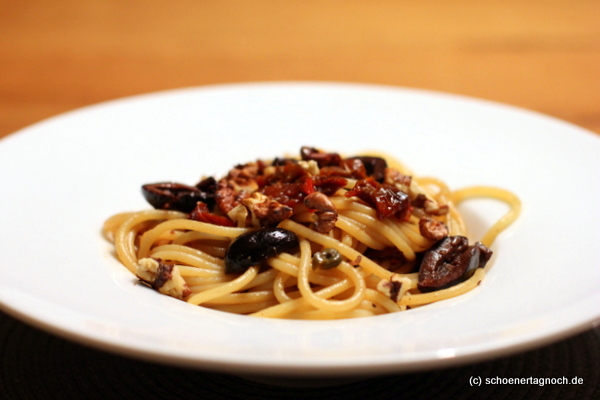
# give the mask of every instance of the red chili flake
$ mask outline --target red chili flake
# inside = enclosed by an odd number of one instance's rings
[[[391,216],[394,216],[401,220],[407,220],[410,216],[412,210],[408,194],[403,192],[391,185],[385,184],[381,184],[371,177],[357,181],[353,189],[346,193],[346,197],[350,197],[355,196],[366,202],[376,210],[378,219],[382,220]]]
[[[302,192],[306,195],[308,195],[314,192],[315,192],[315,187],[313,178],[309,176],[307,176],[302,186]]]

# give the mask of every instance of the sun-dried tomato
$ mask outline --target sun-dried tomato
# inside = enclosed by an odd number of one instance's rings
[[[341,177],[325,176],[319,176],[314,176],[314,186],[316,190],[331,197],[334,194],[340,189],[346,186],[348,182],[347,179]]]
[[[346,197],[350,197],[355,196],[366,202],[376,210],[378,219],[382,220],[389,217],[394,216],[401,220],[407,220],[410,216],[412,210],[408,194],[403,192],[391,185],[378,183],[371,177],[357,182],[353,189],[346,193]]]
[[[347,177],[348,178],[352,177],[352,175],[351,171],[339,166],[327,166],[320,168],[319,175],[322,176]]]
[[[304,191],[304,183],[280,183],[264,187],[261,191],[261,193],[282,204],[291,207],[301,203],[306,195]]]
[[[328,176],[349,178],[356,179],[363,179],[367,177],[365,166],[361,160],[354,158],[349,159],[340,160],[339,165],[324,166],[320,168],[319,176]]]
[[[302,189],[303,193],[307,195],[311,194],[315,192],[315,186],[313,177],[307,176],[302,185]]]
[[[362,160],[358,158],[349,158],[344,160],[344,164],[346,168],[350,171],[350,176],[355,179],[365,179],[368,175],[367,171],[366,166]]]
[[[308,195],[318,190],[317,189],[314,179],[306,174],[293,182],[288,183],[284,182],[267,185],[260,190],[261,193],[282,204],[291,207],[293,207],[303,202],[304,198]]]
[[[276,166],[274,172],[268,176],[264,177],[264,179],[260,184],[261,187],[281,183],[293,183],[307,176],[307,172],[298,164],[290,161],[286,161],[283,165]]]
[[[360,160],[363,164],[366,172],[366,176],[370,176],[374,178],[377,182],[383,182],[387,166],[387,162],[383,158],[379,157],[369,156],[358,156],[347,159],[350,160]]]
[[[250,196],[246,191],[236,192],[231,185],[230,186],[225,178],[218,182],[218,187],[215,193],[215,201],[218,208],[224,215],[240,204],[243,199],[244,199]]]
[[[320,168],[331,166],[342,166],[342,157],[337,153],[329,153],[323,152],[315,148],[305,146],[301,148],[301,156],[302,160],[307,161],[312,160],[316,161]]]
[[[189,218],[193,220],[212,224],[216,225],[233,227],[235,224],[233,221],[226,217],[218,215],[212,214],[206,204],[201,202],[198,202],[194,210],[190,214]]]

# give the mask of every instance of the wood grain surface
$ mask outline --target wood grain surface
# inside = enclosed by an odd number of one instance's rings
[[[43,119],[83,106],[120,97],[173,88],[234,82],[295,80],[358,82],[422,88],[471,96],[512,104],[563,119],[600,134],[600,0],[488,0],[426,1],[258,0],[246,1],[224,0],[128,0],[0,0],[0,137]]]

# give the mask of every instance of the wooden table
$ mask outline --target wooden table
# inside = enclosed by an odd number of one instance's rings
[[[520,106],[554,116],[600,133],[600,2],[593,0],[520,1],[516,0],[349,1],[333,0],[309,1],[235,1],[161,0],[129,1],[106,0],[20,1],[0,0],[0,137],[40,120],[79,107],[119,97],[172,88],[234,82],[287,80],[340,81],[383,84],[431,89],[478,97]]]
[[[336,81],[380,84],[437,90],[508,103],[560,118],[600,134],[600,0],[437,0],[425,1],[363,0],[245,0],[142,0],[0,0],[0,138],[38,121],[79,107],[125,96],[191,86],[250,81]],[[0,311],[0,398],[43,399],[169,398],[210,399],[255,398],[327,398],[332,399],[455,398],[597,398],[600,394],[600,327],[543,348],[497,360],[438,371],[382,377],[335,387],[290,389],[265,385],[231,376],[158,365],[90,349],[37,330]],[[581,377],[584,385],[536,385],[469,387],[470,376],[490,377]]]

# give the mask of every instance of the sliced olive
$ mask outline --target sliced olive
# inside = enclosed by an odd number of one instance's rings
[[[467,266],[459,279],[462,280],[472,276],[476,270],[479,266],[480,252],[479,248],[475,246],[471,246],[463,253],[461,254],[457,260],[457,264],[461,266],[461,268]]]
[[[207,205],[209,209],[213,209],[215,205],[215,195],[217,188],[217,183],[214,177],[205,178],[195,185],[200,192],[201,201]]]
[[[243,273],[252,266],[261,265],[269,258],[298,247],[299,243],[297,236],[291,231],[280,228],[262,228],[257,230],[245,233],[237,237],[230,245],[225,255],[225,274]]]
[[[164,182],[142,185],[142,192],[145,199],[156,209],[174,210],[189,213],[195,208],[198,201],[203,201],[211,210],[215,204],[214,195],[216,188],[216,181],[212,178],[206,178],[200,182],[195,186],[189,186],[184,184],[169,182]]]
[[[328,248],[314,254],[312,258],[312,265],[313,269],[319,268],[324,269],[329,269],[334,268],[341,264],[342,260],[341,254],[335,249],[331,248]]]
[[[424,253],[419,272],[419,281],[418,286],[419,290],[426,292],[438,290],[452,286],[465,280],[472,276],[476,269],[484,267],[492,254],[491,250],[482,244],[478,242],[471,246],[468,245],[468,239],[463,236],[449,236],[439,241],[427,251]]]
[[[284,166],[289,163],[292,164],[297,164],[298,162],[299,161],[293,158],[280,158],[278,157],[274,159],[273,160],[271,164],[273,166]]]
[[[463,275],[463,279],[467,279],[471,277],[474,273],[477,268],[483,268],[487,263],[491,257],[493,253],[491,250],[480,242],[476,242],[475,244],[469,247],[468,252],[473,251],[470,255],[471,259],[468,266]],[[477,253],[475,250],[470,249],[477,249]]]

